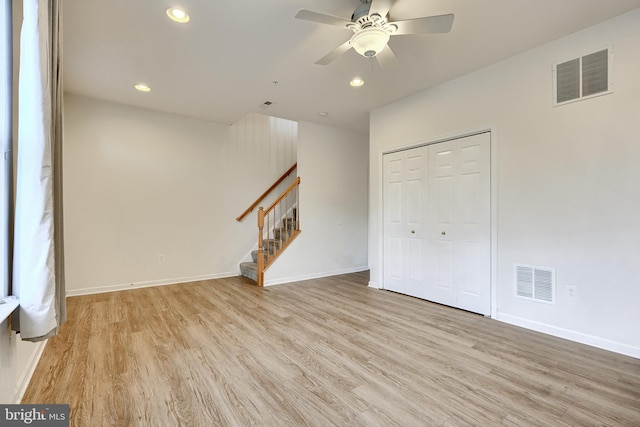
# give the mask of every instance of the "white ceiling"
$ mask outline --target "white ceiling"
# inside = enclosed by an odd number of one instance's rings
[[[453,29],[449,34],[393,36],[390,43],[398,59],[396,67],[382,68],[351,50],[327,66],[314,65],[315,61],[348,39],[351,31],[293,18],[299,9],[304,8],[349,19],[359,0],[64,0],[64,67],[66,92],[223,123],[233,123],[252,111],[292,120],[311,121],[367,134],[369,129],[369,111],[419,91],[433,86],[639,7],[640,0],[397,0],[389,13],[394,20],[451,13],[455,14]],[[188,24],[178,24],[168,19],[164,11],[170,6],[182,6],[193,18]],[[136,82],[147,82],[153,89],[148,93],[139,93],[132,88]],[[356,74],[366,81],[363,87],[351,88],[348,83]],[[264,109],[264,101],[274,102]],[[326,117],[319,116],[318,112],[328,112]]]

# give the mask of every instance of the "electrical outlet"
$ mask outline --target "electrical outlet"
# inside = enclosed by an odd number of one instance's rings
[[[158,257],[158,262],[160,263],[164,263],[165,259],[165,255],[163,254],[159,254]]]
[[[577,290],[576,286],[567,286],[567,288],[568,296],[571,298],[575,298],[576,296]]]

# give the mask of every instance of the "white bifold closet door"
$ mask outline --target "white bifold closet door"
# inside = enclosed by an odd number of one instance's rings
[[[383,169],[384,183],[383,194],[384,288],[489,316],[491,305],[490,264],[491,245],[490,232],[491,215],[490,190],[490,132],[384,155]]]

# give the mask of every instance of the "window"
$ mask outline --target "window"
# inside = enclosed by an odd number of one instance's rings
[[[554,80],[554,105],[559,105],[596,96],[607,94],[612,92],[612,88],[611,69],[613,48],[608,48],[576,58],[571,59],[555,65],[553,68]]]
[[[0,0],[0,113],[0,270],[2,277],[2,286],[0,290],[0,298],[9,295],[9,271],[10,267],[9,256],[10,252],[9,223],[11,192],[11,165],[12,157],[11,153],[12,129],[12,93],[13,89],[12,68],[13,53],[12,42],[12,15],[11,0]]]

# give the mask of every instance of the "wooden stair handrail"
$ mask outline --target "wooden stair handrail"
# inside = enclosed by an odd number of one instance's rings
[[[299,185],[301,180],[298,176],[295,181],[273,202],[268,208],[264,209],[265,214],[271,211],[277,204],[281,202],[283,198],[287,196],[297,185]]]
[[[239,216],[235,219],[238,221],[242,221],[242,219],[255,209],[256,206],[279,185],[287,177],[297,168],[297,161],[276,181],[257,199]]]

